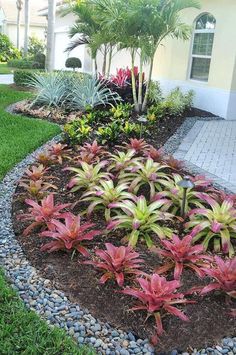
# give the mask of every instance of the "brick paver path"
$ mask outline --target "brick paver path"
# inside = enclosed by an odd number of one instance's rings
[[[191,165],[200,168],[200,172],[204,173],[210,177],[216,182],[236,193],[236,121],[231,121],[217,120],[215,121],[198,121],[186,136],[179,148],[175,153],[174,156],[179,159],[184,160]]]

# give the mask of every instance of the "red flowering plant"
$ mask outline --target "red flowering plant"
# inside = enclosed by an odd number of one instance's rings
[[[151,159],[155,162],[162,163],[164,161],[165,153],[163,149],[161,148],[157,150],[158,149],[155,149],[152,145],[149,150],[146,153],[145,151],[145,156],[146,156]]]
[[[134,150],[136,154],[138,154],[145,155],[148,151],[149,153],[150,146],[146,142],[144,139],[141,139],[131,138],[128,143],[124,143],[124,147],[129,150]]]
[[[99,260],[90,261],[85,261],[86,264],[90,264],[103,271],[104,273],[99,282],[103,284],[111,279],[115,279],[118,285],[121,287],[124,285],[125,277],[128,275],[139,275],[143,273],[140,269],[141,265],[144,261],[143,259],[139,258],[139,253],[135,252],[131,247],[127,247],[123,246],[117,247],[110,243],[105,243],[106,250],[97,249],[95,253]]]
[[[179,280],[167,281],[166,278],[155,273],[145,278],[137,278],[137,281],[140,287],[141,288],[126,288],[121,292],[128,295],[132,296],[138,299],[141,302],[136,306],[131,309],[134,310],[146,310],[148,313],[148,317],[153,316],[155,317],[157,334],[159,336],[163,334],[162,316],[166,314],[170,314],[176,316],[184,321],[189,321],[188,317],[179,309],[175,306],[190,303],[195,303],[194,301],[190,301],[185,298],[183,293],[176,292],[181,285]]]
[[[220,256],[215,256],[214,263],[212,263],[210,268],[202,268],[206,275],[214,279],[214,282],[206,286],[201,290],[201,295],[205,294],[214,290],[220,290],[224,292],[231,297],[236,299],[236,256],[232,259],[225,260],[219,257]]]
[[[213,258],[205,254],[204,253],[204,249],[202,245],[192,245],[192,236],[188,235],[181,239],[176,235],[172,235],[172,240],[160,240],[161,245],[164,249],[153,247],[152,251],[163,257],[168,258],[168,261],[164,263],[164,265],[155,270],[159,274],[166,272],[174,268],[174,277],[176,280],[180,279],[182,273],[184,268],[189,268],[198,274],[199,277],[203,277],[204,275],[203,267],[207,267],[209,264],[205,262],[210,262]]]
[[[54,200],[54,196],[52,193],[46,197],[42,200],[40,204],[32,200],[28,199],[24,200],[30,207],[28,213],[23,214],[19,216],[19,219],[26,221],[34,221],[24,230],[23,235],[26,236],[36,227],[44,227],[53,228],[52,219],[57,219],[65,217],[68,212],[60,212],[64,209],[70,206],[70,203],[64,204],[55,205]]]
[[[88,222],[81,225],[81,218],[78,214],[78,217],[71,213],[67,213],[64,217],[65,223],[63,223],[54,219],[50,221],[53,226],[52,230],[48,230],[41,233],[41,236],[48,237],[53,240],[49,242],[42,246],[41,250],[51,252],[61,250],[76,250],[84,256],[88,258],[89,254],[87,250],[82,243],[85,241],[91,241],[97,235],[101,234],[101,231],[97,230],[89,230],[96,224]]]

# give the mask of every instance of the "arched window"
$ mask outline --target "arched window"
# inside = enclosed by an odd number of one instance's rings
[[[199,16],[195,22],[195,27],[193,37],[193,43],[191,57],[190,79],[207,82],[209,75],[210,67],[212,52],[216,22],[215,18],[211,14],[207,13]]]

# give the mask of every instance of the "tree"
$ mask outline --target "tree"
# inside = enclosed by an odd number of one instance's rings
[[[99,18],[96,18],[96,5],[92,4],[89,0],[88,1],[84,0],[85,1],[70,1],[70,8],[63,12],[65,14],[71,11],[77,16],[76,22],[70,30],[70,37],[72,38],[77,36],[77,38],[72,41],[66,50],[67,51],[71,51],[77,47],[85,44],[89,47],[94,64],[95,72],[97,75],[97,59],[98,51],[102,52],[103,58],[102,72],[103,76],[109,76],[111,64],[112,57],[114,48],[114,44],[112,41],[110,33],[104,31]]]
[[[24,31],[24,56],[27,56],[28,52],[29,34],[29,25],[30,19],[29,21],[30,13],[29,4],[29,0],[25,0],[25,4],[24,8],[25,12]]]
[[[21,13],[23,5],[23,0],[18,0],[16,1],[17,13],[17,47],[19,50],[20,46],[20,27]]]
[[[180,12],[187,8],[199,8],[199,4],[197,0],[90,0],[92,4],[96,5],[98,18],[104,31],[108,32],[115,40],[120,49],[124,48],[129,50],[131,54],[131,65],[133,96],[135,110],[140,113],[146,110],[155,54],[159,46],[167,36],[179,39],[186,40],[191,36],[191,27],[181,22],[180,16]],[[136,55],[139,57],[139,82],[138,93],[136,90],[136,85],[134,73],[134,64]],[[145,93],[143,93],[143,80],[142,69],[145,62],[149,65],[148,76],[147,76]]]
[[[47,18],[48,22],[47,29],[47,42],[46,61],[46,70],[50,72],[53,70],[54,52],[54,47],[55,49],[54,42],[55,36],[54,32],[55,26],[56,6],[56,0],[48,0],[48,14]]]

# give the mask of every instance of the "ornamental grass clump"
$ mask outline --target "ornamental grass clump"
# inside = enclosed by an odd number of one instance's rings
[[[219,257],[220,256],[215,256],[214,261],[210,268],[204,268],[203,270],[206,275],[214,279],[214,282],[206,286],[201,290],[201,294],[203,295],[214,290],[219,290],[224,292],[231,297],[236,299],[236,256],[232,259],[225,260]]]
[[[155,194],[156,190],[160,191],[161,187],[159,181],[164,181],[163,180],[167,179],[167,175],[164,169],[168,166],[158,163],[154,162],[150,157],[145,163],[138,161],[135,162],[133,167],[127,168],[119,174],[119,178],[121,182],[129,183],[130,185],[129,190],[136,194],[137,194],[141,187],[145,185],[149,186],[150,192],[150,197],[153,198]]]
[[[106,166],[108,162],[106,161],[102,161],[95,165],[85,163],[87,162],[80,162],[81,168],[70,167],[65,169],[76,173],[76,174],[70,181],[67,188],[71,189],[71,192],[75,192],[81,190],[81,189],[86,190],[88,190],[97,185],[100,181],[104,180],[108,180],[112,178],[112,174],[107,172],[102,171],[102,169]]]
[[[70,203],[64,204],[55,205],[54,200],[54,194],[52,193],[46,197],[42,200],[40,204],[32,200],[28,199],[25,200],[26,204],[30,206],[28,213],[23,214],[19,215],[19,219],[25,221],[29,221],[27,220],[34,221],[24,230],[23,235],[26,236],[36,227],[44,227],[53,228],[52,219],[57,219],[64,218],[68,212],[63,212],[61,211],[70,206]]]
[[[144,273],[140,269],[144,260],[139,257],[139,253],[135,252],[131,247],[127,247],[123,246],[117,247],[110,243],[105,243],[106,250],[97,249],[95,253],[99,260],[89,261],[85,261],[86,264],[90,264],[102,271],[103,271],[103,275],[100,279],[100,283],[103,284],[109,280],[114,279],[121,288],[124,284],[125,278],[129,275],[140,275]]]
[[[202,245],[192,245],[192,236],[188,235],[181,239],[176,235],[172,235],[172,240],[160,240],[163,249],[157,248],[153,249],[154,252],[163,257],[166,258],[164,265],[155,270],[159,274],[164,273],[174,268],[174,278],[178,280],[181,276],[184,268],[189,268],[198,274],[199,278],[204,276],[204,272],[202,269],[204,266],[207,267],[212,258],[204,253],[204,249]]]
[[[82,243],[85,241],[91,241],[96,236],[101,234],[101,231],[97,230],[89,230],[96,224],[88,222],[81,224],[81,218],[78,214],[78,217],[71,213],[67,213],[65,217],[64,216],[65,224],[57,220],[53,219],[51,221],[52,229],[48,230],[41,233],[41,236],[48,237],[53,240],[49,242],[42,246],[41,250],[51,252],[62,250],[71,250],[75,251],[76,250],[80,253],[85,257],[89,257],[89,253]]]
[[[229,254],[230,257],[235,254],[234,246],[230,240],[236,238],[236,212],[233,200],[229,199],[224,200],[221,204],[219,203],[209,196],[207,194],[199,193],[199,196],[209,207],[195,209],[189,212],[190,223],[188,221],[185,226],[186,228],[193,237],[194,243],[201,242],[205,250],[209,248],[212,241],[215,253],[221,251],[225,254]]]
[[[153,243],[150,234],[152,233],[156,234],[160,238],[171,237],[173,233],[171,229],[167,227],[159,225],[164,221],[172,219],[174,217],[171,214],[161,211],[161,208],[166,202],[165,198],[155,202],[149,203],[143,195],[138,197],[133,195],[131,200],[126,200],[122,202],[118,202],[110,204],[109,206],[114,213],[116,213],[116,216],[112,217],[110,222],[107,227],[108,230],[111,230],[119,228],[124,228],[129,231],[131,231],[129,235],[125,238],[129,243],[130,246],[135,247],[138,241],[139,237],[143,237],[148,247],[152,247]]]
[[[105,217],[106,221],[109,221],[111,216],[110,214],[111,210],[109,207],[110,203],[121,202],[127,199],[132,199],[132,194],[128,192],[129,186],[128,184],[119,184],[115,186],[113,180],[101,180],[99,185],[92,187],[91,191],[89,191],[83,194],[82,199],[84,201],[91,202],[87,209],[87,214],[89,217],[94,210],[101,210],[99,209],[105,210]]]
[[[167,314],[173,315],[179,318],[184,321],[189,321],[188,317],[179,309],[175,306],[195,302],[190,301],[185,298],[183,293],[179,293],[178,290],[181,286],[180,282],[177,280],[169,281],[165,278],[155,273],[145,278],[137,278],[137,281],[140,287],[138,288],[126,288],[121,292],[128,295],[132,296],[138,299],[141,302],[136,306],[131,309],[134,310],[146,310],[148,313],[148,317],[155,316],[157,336],[161,336],[163,333],[162,317]]]

